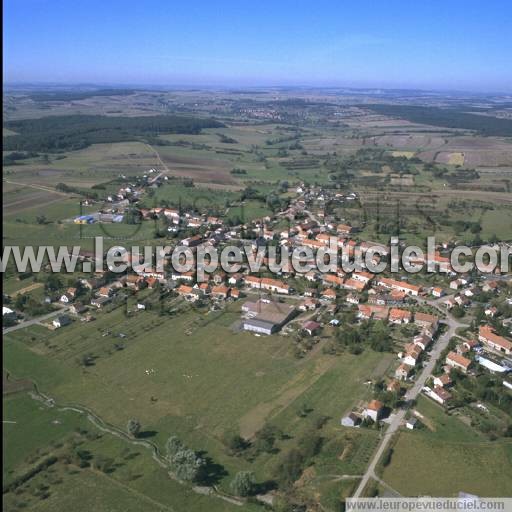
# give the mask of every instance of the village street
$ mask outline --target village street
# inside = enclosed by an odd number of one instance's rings
[[[407,392],[404,397],[407,403],[409,403],[417,398],[428,379],[431,376],[436,364],[442,353],[447,347],[450,340],[455,334],[457,329],[468,325],[459,322],[450,315],[449,314],[446,320],[440,322],[448,327],[445,333],[441,335],[431,351],[430,357],[422,371],[416,379],[413,385]],[[377,465],[388,446],[390,441],[401,425],[406,415],[408,409],[407,406],[398,411],[384,434],[380,443],[374,455],[353,496],[355,498],[360,497],[371,478],[378,480],[375,471]]]

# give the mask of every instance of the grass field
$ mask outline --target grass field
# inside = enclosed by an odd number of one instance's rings
[[[307,421],[300,421],[296,412],[304,402],[311,403],[315,413],[330,416],[327,433],[335,435],[340,432],[339,417],[368,391],[363,383],[377,366],[381,356],[370,351],[358,357],[349,355],[336,358],[318,353],[304,360],[296,360],[290,353],[291,348],[285,337],[258,338],[246,333],[233,333],[229,327],[239,315],[235,312],[229,313],[210,323],[207,318],[194,313],[186,313],[170,320],[148,312],[127,319],[119,309],[107,315],[99,315],[97,321],[86,325],[76,322],[65,329],[53,332],[31,328],[8,335],[4,348],[5,366],[17,377],[31,375],[42,389],[61,403],[78,403],[90,407],[105,420],[122,428],[130,417],[137,417],[156,442],[163,444],[169,435],[176,434],[196,449],[203,449],[230,471],[249,467],[261,478],[266,478],[274,461],[264,458],[253,464],[227,456],[220,440],[224,432],[239,428],[248,437],[270,420],[293,437],[307,427]],[[113,347],[115,339],[101,336],[101,330],[109,328],[114,335],[121,332],[127,335],[124,351],[116,351]],[[84,370],[77,365],[77,358],[86,353],[93,354],[96,358],[94,366]],[[353,472],[362,469],[360,457],[358,466],[341,468]],[[294,442],[284,440],[283,450]],[[184,331],[193,331],[188,337]]]
[[[83,415],[72,411],[62,411],[44,406],[22,392],[4,399],[4,419],[15,423],[4,423],[4,486],[46,457],[54,455],[58,457],[57,463],[38,473],[17,488],[15,492],[3,493],[3,503],[7,510],[22,508],[32,511],[63,511],[73,510],[86,512],[92,509],[106,512],[145,511],[153,512],[190,510],[194,511],[211,510],[215,512],[226,512],[240,508],[217,498],[202,496],[170,479],[165,469],[156,464],[147,450],[137,447],[109,434],[103,434],[92,426]],[[74,452],[75,447],[87,453],[92,462],[90,467],[80,469],[77,465],[64,463],[63,455]],[[101,471],[95,465],[101,460],[109,459],[113,462],[109,471]],[[245,509],[254,510],[252,505],[247,504]]]
[[[413,432],[404,431],[400,433],[394,449],[390,465],[384,469],[382,479],[405,496],[425,495],[440,496],[455,496],[461,491],[484,496],[509,496],[512,470],[512,442],[507,440],[488,442],[483,436],[454,416],[447,415],[441,407],[421,396],[417,409],[425,418],[423,427]]]
[[[440,496],[455,496],[461,491],[483,496],[510,496],[510,491],[512,464],[512,443],[509,441],[473,443],[469,442],[452,442],[434,441],[427,436],[402,432],[395,446],[391,463],[383,472],[383,479],[390,485],[405,496],[425,495]]]
[[[11,473],[31,455],[40,450],[47,449],[51,443],[60,440],[71,433],[75,428],[86,425],[85,419],[72,412],[59,412],[49,409],[35,401],[25,393],[15,394],[3,398],[3,415],[5,423],[3,424],[5,445],[6,449],[3,455],[3,476],[4,484],[9,482]]]

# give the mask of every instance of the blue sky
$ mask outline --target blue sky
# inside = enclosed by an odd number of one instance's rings
[[[177,85],[310,85],[372,87],[436,88],[483,91],[512,91],[512,2],[506,0],[486,1],[435,0],[321,1],[283,0],[231,1],[95,0],[4,0],[4,82],[39,82]]]

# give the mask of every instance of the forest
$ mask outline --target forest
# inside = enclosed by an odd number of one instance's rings
[[[5,151],[22,151],[45,152],[51,153],[81,149],[96,143],[109,143],[139,140],[168,133],[197,134],[204,128],[219,128],[225,125],[212,119],[204,119],[193,117],[160,115],[156,116],[122,117],[111,117],[95,115],[72,115],[68,116],[50,116],[39,119],[32,119],[9,121],[5,126],[18,134],[4,137],[3,142]]]
[[[465,111],[453,109],[446,109],[434,107],[403,105],[379,104],[372,104],[368,105],[358,105],[362,108],[367,108],[379,114],[397,117],[411,122],[449,128],[469,130],[474,131],[483,136],[501,136],[508,137],[512,136],[512,120],[471,113]]]

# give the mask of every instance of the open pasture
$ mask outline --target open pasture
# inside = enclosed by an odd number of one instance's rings
[[[145,430],[152,432],[156,441],[163,444],[168,436],[174,433],[197,449],[205,449],[227,467],[239,467],[242,462],[227,456],[220,440],[224,432],[239,429],[249,437],[269,420],[293,436],[308,425],[298,418],[296,412],[304,402],[312,405],[315,415],[327,414],[329,432],[336,433],[341,415],[369,390],[364,383],[378,365],[382,355],[368,351],[359,356],[346,355],[335,357],[324,355],[319,351],[302,360],[293,358],[288,338],[280,336],[257,337],[248,333],[233,332],[230,327],[238,317],[237,311],[231,309],[217,318],[192,311],[170,318],[148,311],[127,317],[120,308],[108,314],[98,313],[96,321],[89,324],[76,323],[55,332],[32,329],[7,335],[4,351],[5,366],[18,378],[29,374],[44,391],[61,403],[76,403],[88,406],[105,420],[122,428],[130,417],[138,417]],[[80,367],[80,357],[90,353],[94,358],[94,366]],[[252,468],[265,476],[259,463]],[[108,337],[101,336],[107,329],[112,333]],[[121,350],[114,345],[120,340],[123,346]],[[121,340],[116,336],[121,332],[127,337]],[[293,443],[283,440],[283,448]]]
[[[58,155],[49,155],[49,161],[44,163],[40,157],[22,161],[24,165],[8,166],[4,169],[8,171],[8,179],[12,181],[34,185],[53,187],[59,182],[63,182],[70,186],[85,187],[109,181],[121,175],[140,175],[153,167],[157,168],[161,167],[154,149],[146,144],[139,142],[121,142],[117,143],[94,144],[84,149],[68,152]]]
[[[460,491],[483,496],[506,496],[510,494],[510,475],[512,471],[512,445],[511,441],[481,442],[468,441],[462,436],[459,441],[442,441],[438,435],[434,443],[429,433],[410,432],[401,432],[394,449],[390,465],[385,468],[382,478],[404,496],[428,495],[435,496],[457,496]]]

